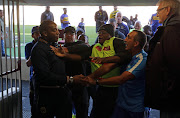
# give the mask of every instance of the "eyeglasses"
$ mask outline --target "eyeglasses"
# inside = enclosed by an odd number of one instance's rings
[[[158,13],[169,6],[167,6],[156,10],[157,12],[157,14],[160,14]]]

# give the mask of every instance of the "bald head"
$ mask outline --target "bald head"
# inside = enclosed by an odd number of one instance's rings
[[[118,23],[122,23],[122,19],[123,17],[121,12],[117,12],[115,18],[117,22]]]

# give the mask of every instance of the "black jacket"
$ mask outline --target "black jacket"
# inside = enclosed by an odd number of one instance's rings
[[[67,80],[65,70],[65,65],[63,60],[54,54],[50,47],[50,44],[46,44],[45,42],[38,41],[34,46],[32,50],[31,57],[32,64],[34,69],[33,80],[37,87],[44,85],[42,86],[57,86],[57,85],[61,86],[65,85]]]
[[[146,83],[145,102],[145,106],[161,110],[162,111],[180,111],[180,93],[179,95],[180,89],[180,56],[179,52],[180,48],[180,17],[174,15],[170,17],[164,22],[164,26],[158,28],[158,29],[154,36],[151,40],[150,42],[147,62],[146,69]]]

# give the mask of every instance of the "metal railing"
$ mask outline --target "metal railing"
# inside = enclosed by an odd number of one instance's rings
[[[3,58],[2,55],[2,51],[1,53],[2,47],[2,43],[0,41],[0,78],[1,82],[0,87],[0,118],[22,118],[22,86],[21,67],[21,62],[20,43],[20,34],[19,5],[19,0],[2,0],[2,4],[0,0],[0,2],[3,6],[3,12],[4,16],[3,20],[0,24],[0,36],[4,41],[5,56]],[[18,54],[16,54],[15,35],[16,34],[17,34],[18,40]],[[7,44],[7,40],[9,40],[10,55],[7,55],[7,48],[6,50]],[[8,25],[8,33],[6,33],[6,25]],[[12,48],[14,48],[14,52],[12,52]],[[14,53],[14,57],[11,56]],[[13,39],[13,44],[11,44]],[[6,38],[8,35],[8,39]],[[17,29],[17,31],[14,30]],[[7,23],[5,22],[8,21]]]

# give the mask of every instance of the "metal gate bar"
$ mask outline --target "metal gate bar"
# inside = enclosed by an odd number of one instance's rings
[[[1,49],[1,45],[0,47],[0,69],[1,67],[0,76],[1,82],[0,87],[1,91],[0,96],[0,118],[22,118],[22,82],[21,69],[21,65],[20,38],[20,28],[19,9],[19,0],[4,0],[2,1],[3,5],[4,21],[4,25],[3,29],[4,29],[3,35],[4,33],[4,43],[5,53],[5,57],[2,57]],[[16,52],[15,35],[17,31],[18,42],[17,41],[18,47],[18,57],[16,57]],[[17,13],[16,16],[17,20],[16,25],[17,23],[17,30],[16,32],[15,29],[15,6],[16,8]],[[10,55],[7,56],[7,41],[9,41]],[[10,39],[6,40],[6,30],[8,31],[8,34],[7,34],[9,38]],[[12,57],[12,52],[11,48],[14,48],[14,57]],[[8,29],[6,29],[6,20],[8,25]],[[14,45],[11,44],[11,41],[14,41]],[[0,36],[2,36],[1,30],[0,32]],[[10,14],[10,12],[12,9],[12,14]],[[17,62],[18,60],[18,64],[17,66]],[[7,7],[5,5],[6,3]],[[13,76],[14,74],[15,76],[15,77]],[[19,79],[18,77],[19,74]]]

